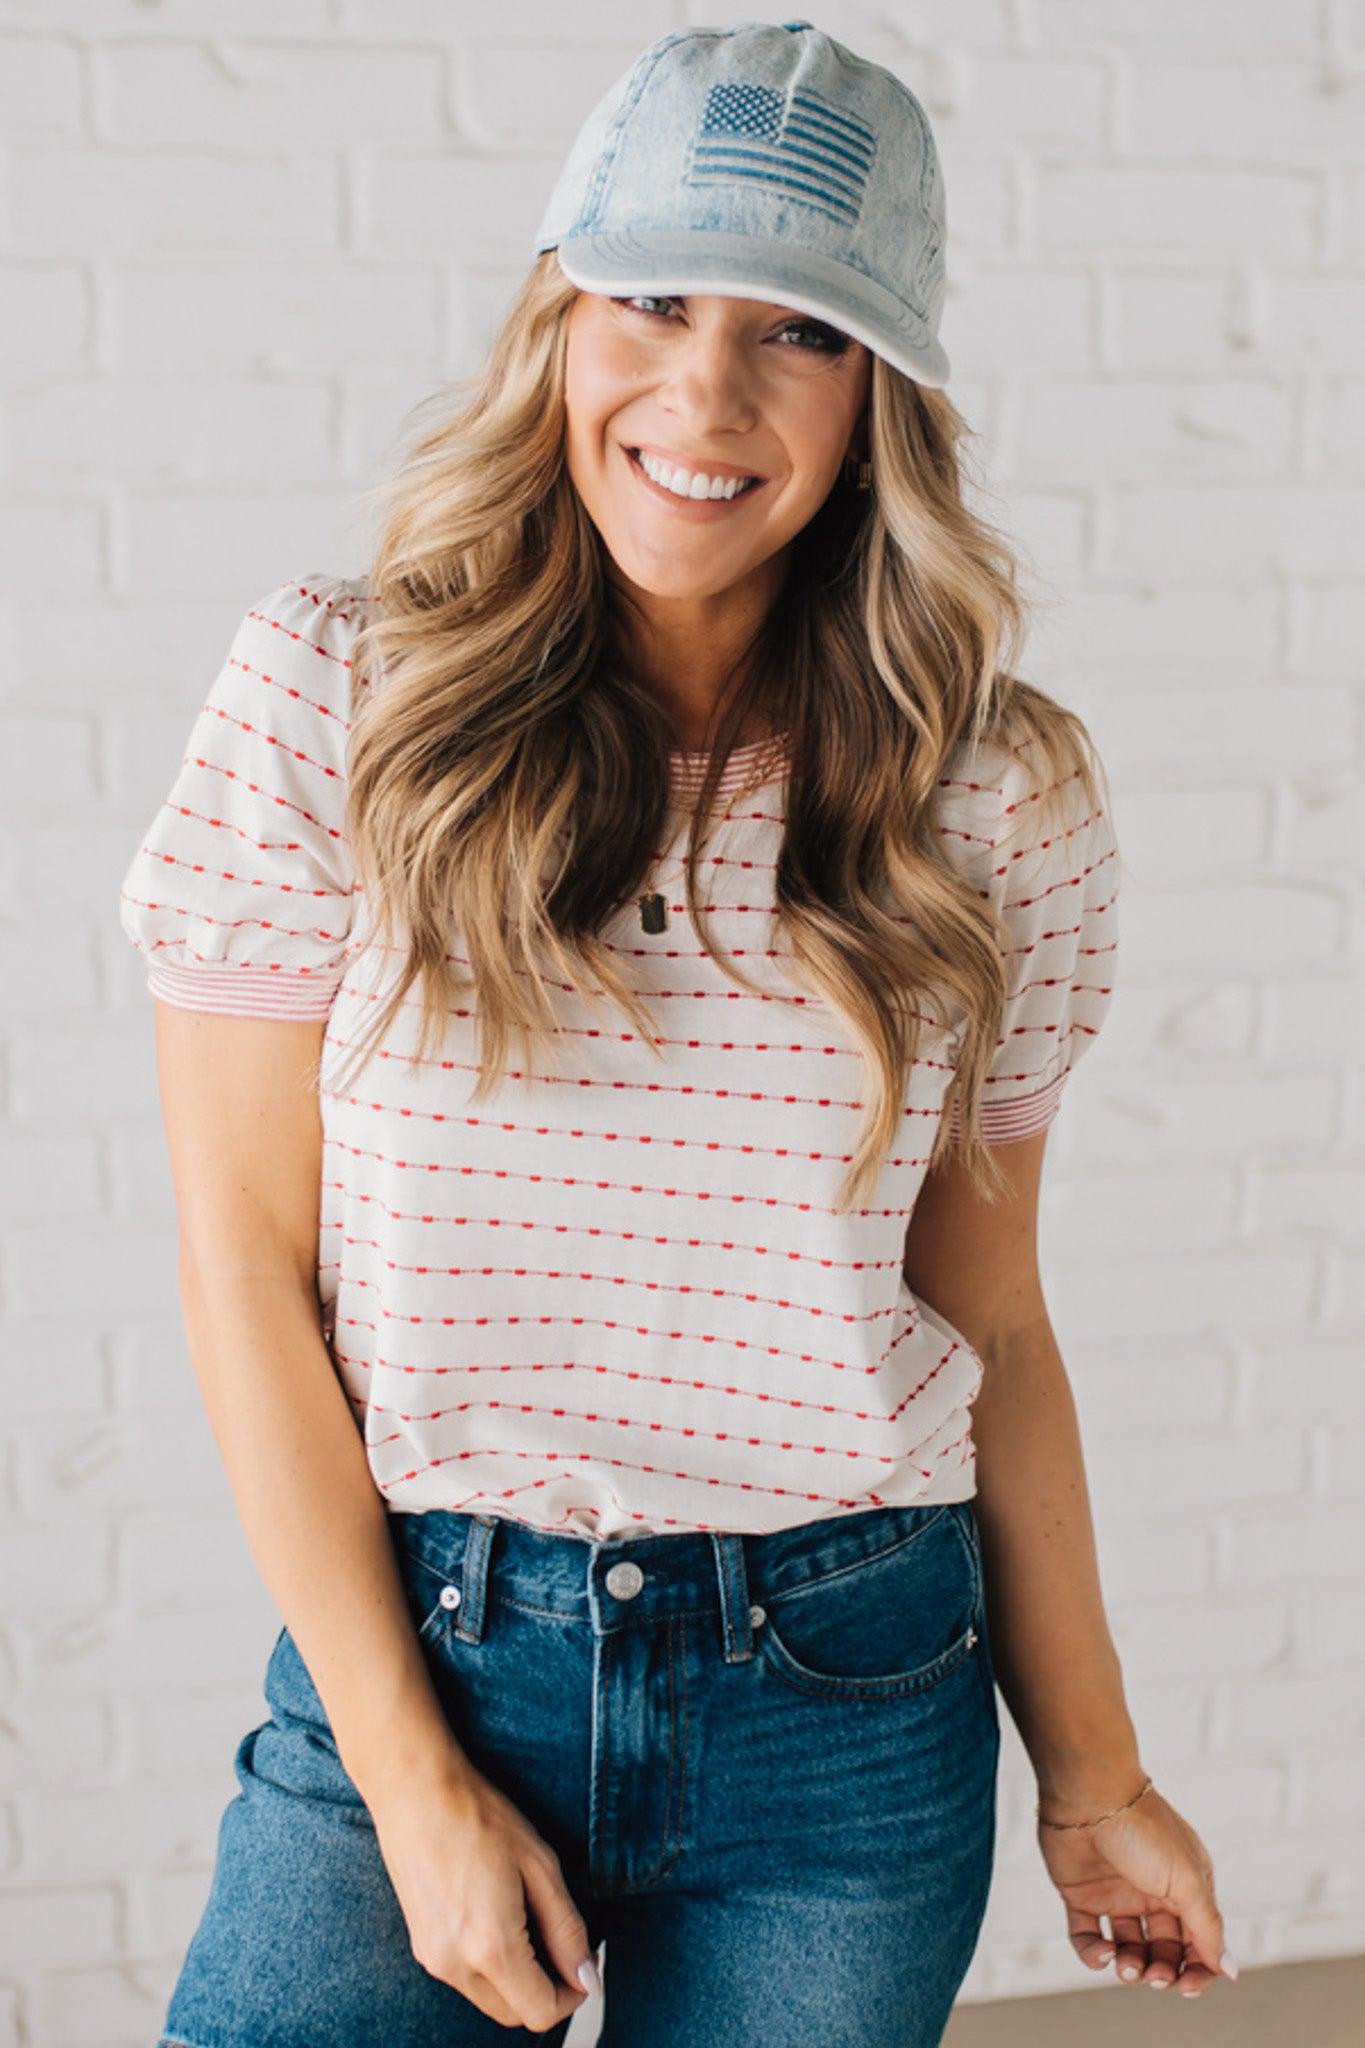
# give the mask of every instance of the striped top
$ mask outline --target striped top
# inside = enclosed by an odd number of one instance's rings
[[[667,928],[649,934],[630,900],[602,934],[649,1001],[663,1060],[628,1036],[624,1018],[556,984],[557,1011],[582,1058],[523,1077],[512,1039],[507,1078],[482,1105],[468,1100],[478,1069],[474,1014],[456,1007],[439,1058],[416,1062],[417,991],[347,1092],[330,1079],[397,967],[371,944],[343,828],[353,637],[369,598],[364,580],[311,575],[277,588],[246,612],[192,729],[180,767],[122,881],[119,916],[156,996],[175,1007],[269,1018],[327,1019],[321,1070],[322,1177],[317,1276],[324,1331],[379,1490],[391,1510],[475,1510],[594,1540],[709,1529],[761,1532],[868,1507],[965,1499],[976,1492],[969,1412],[984,1368],[965,1336],[907,1287],[903,1243],[951,1075],[961,1022],[925,1033],[906,1090],[902,1128],[869,1201],[842,1215],[833,1206],[864,1103],[861,1056],[830,1008],[784,971],[789,951],[771,923],[771,887],[784,816],[785,736],[772,735],[731,755],[717,833],[701,866],[713,933],[761,985],[753,996],[719,974],[691,928],[678,876],[703,756],[673,755],[673,835],[650,877],[667,898]],[[1008,1012],[985,1088],[984,1132],[995,1141],[1026,1136],[1052,1120],[1068,1074],[1100,1030],[1114,987],[1117,853],[1108,816],[1076,798],[1050,839],[1028,830],[1040,807],[1021,763],[1003,752],[948,764],[938,821],[953,859],[1008,920]],[[450,957],[468,972],[458,929]]]

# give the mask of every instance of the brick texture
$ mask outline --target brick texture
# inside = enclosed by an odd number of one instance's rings
[[[898,71],[929,107],[943,154],[950,226],[944,338],[996,503],[1042,607],[1025,670],[1087,717],[1108,765],[1125,863],[1125,962],[1113,1020],[1053,1129],[1043,1225],[1047,1291],[1081,1409],[1108,1604],[1149,1766],[1214,1851],[1230,1945],[1243,1966],[1354,1948],[1365,1907],[1360,1339],[1364,1335],[1361,805],[1365,742],[1365,7],[1357,0],[941,0],[916,6],[842,5],[819,24]],[[304,561],[349,570],[365,557],[354,505],[386,460],[406,407],[479,356],[578,120],[637,50],[670,27],[751,17],[707,0],[503,0],[491,7],[408,0],[7,0],[0,7],[0,571],[3,944],[0,1343],[6,1405],[0,1468],[0,1674],[0,2045],[145,2048],[204,1900],[235,1735],[261,1716],[260,1671],[278,1621],[246,1554],[179,1333],[171,1202],[142,973],[116,925],[111,880],[171,774],[219,650],[246,601]],[[1028,1760],[1007,1720],[997,1883],[963,2001],[1085,1987],[1033,1844]],[[596,2039],[593,2004],[570,2033],[571,2048]]]

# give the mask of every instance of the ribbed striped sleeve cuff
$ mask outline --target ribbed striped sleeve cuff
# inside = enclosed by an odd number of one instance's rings
[[[321,975],[296,969],[263,967],[213,961],[192,967],[153,963],[148,968],[147,985],[152,994],[175,1007],[192,1010],[286,1019],[323,1019],[329,1015],[342,974]]]
[[[983,1097],[981,1109],[981,1131],[985,1143],[1004,1143],[1030,1136],[1047,1126],[1057,1114],[1069,1070],[1064,1070],[1041,1089],[1030,1094],[1003,1101],[992,1100],[989,1094]],[[960,1129],[961,1120],[955,1103],[949,1117],[950,1130],[955,1137]]]

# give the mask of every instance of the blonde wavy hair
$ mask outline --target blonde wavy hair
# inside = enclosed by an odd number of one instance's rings
[[[471,1100],[484,1101],[502,1076],[513,1031],[530,1072],[533,1037],[562,1038],[545,969],[593,1003],[606,994],[659,1058],[649,1011],[600,936],[604,924],[644,885],[664,829],[673,731],[656,694],[632,671],[623,605],[604,577],[603,545],[569,476],[564,455],[566,318],[577,294],[549,249],[535,260],[476,374],[421,401],[437,415],[368,501],[379,506],[367,612],[354,646],[346,828],[379,945],[407,952],[400,972],[353,1049],[363,1066],[415,984],[421,996],[416,1058],[433,1054],[458,999],[476,993],[481,1070]],[[1004,928],[953,867],[935,827],[937,784],[959,743],[1034,744],[1053,788],[1079,771],[1093,808],[1104,772],[1080,717],[1004,668],[1023,640],[1027,614],[1009,547],[963,500],[963,418],[943,392],[919,385],[874,355],[866,424],[876,488],[863,494],[836,487],[791,545],[787,586],[739,657],[711,721],[709,761],[687,832],[685,882],[688,909],[703,949],[738,986],[760,993],[714,942],[698,897],[698,875],[724,761],[750,723],[786,731],[791,755],[783,840],[776,868],[776,912],[797,976],[832,1005],[864,1058],[869,1100],[836,1207],[866,1201],[901,1125],[906,1082],[925,1021],[943,1025],[945,995],[965,1013],[959,1057],[928,1168],[957,1150],[982,1197],[996,1199],[1005,1177],[981,1136],[978,1103],[1005,1012]],[[448,950],[456,926],[467,946],[470,979],[457,980]]]

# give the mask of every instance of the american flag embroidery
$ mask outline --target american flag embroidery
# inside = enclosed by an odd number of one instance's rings
[[[875,151],[874,133],[862,121],[807,90],[794,90],[788,96],[767,85],[733,83],[715,84],[707,95],[684,177],[692,184],[745,179],[773,186],[852,225],[858,220]]]

